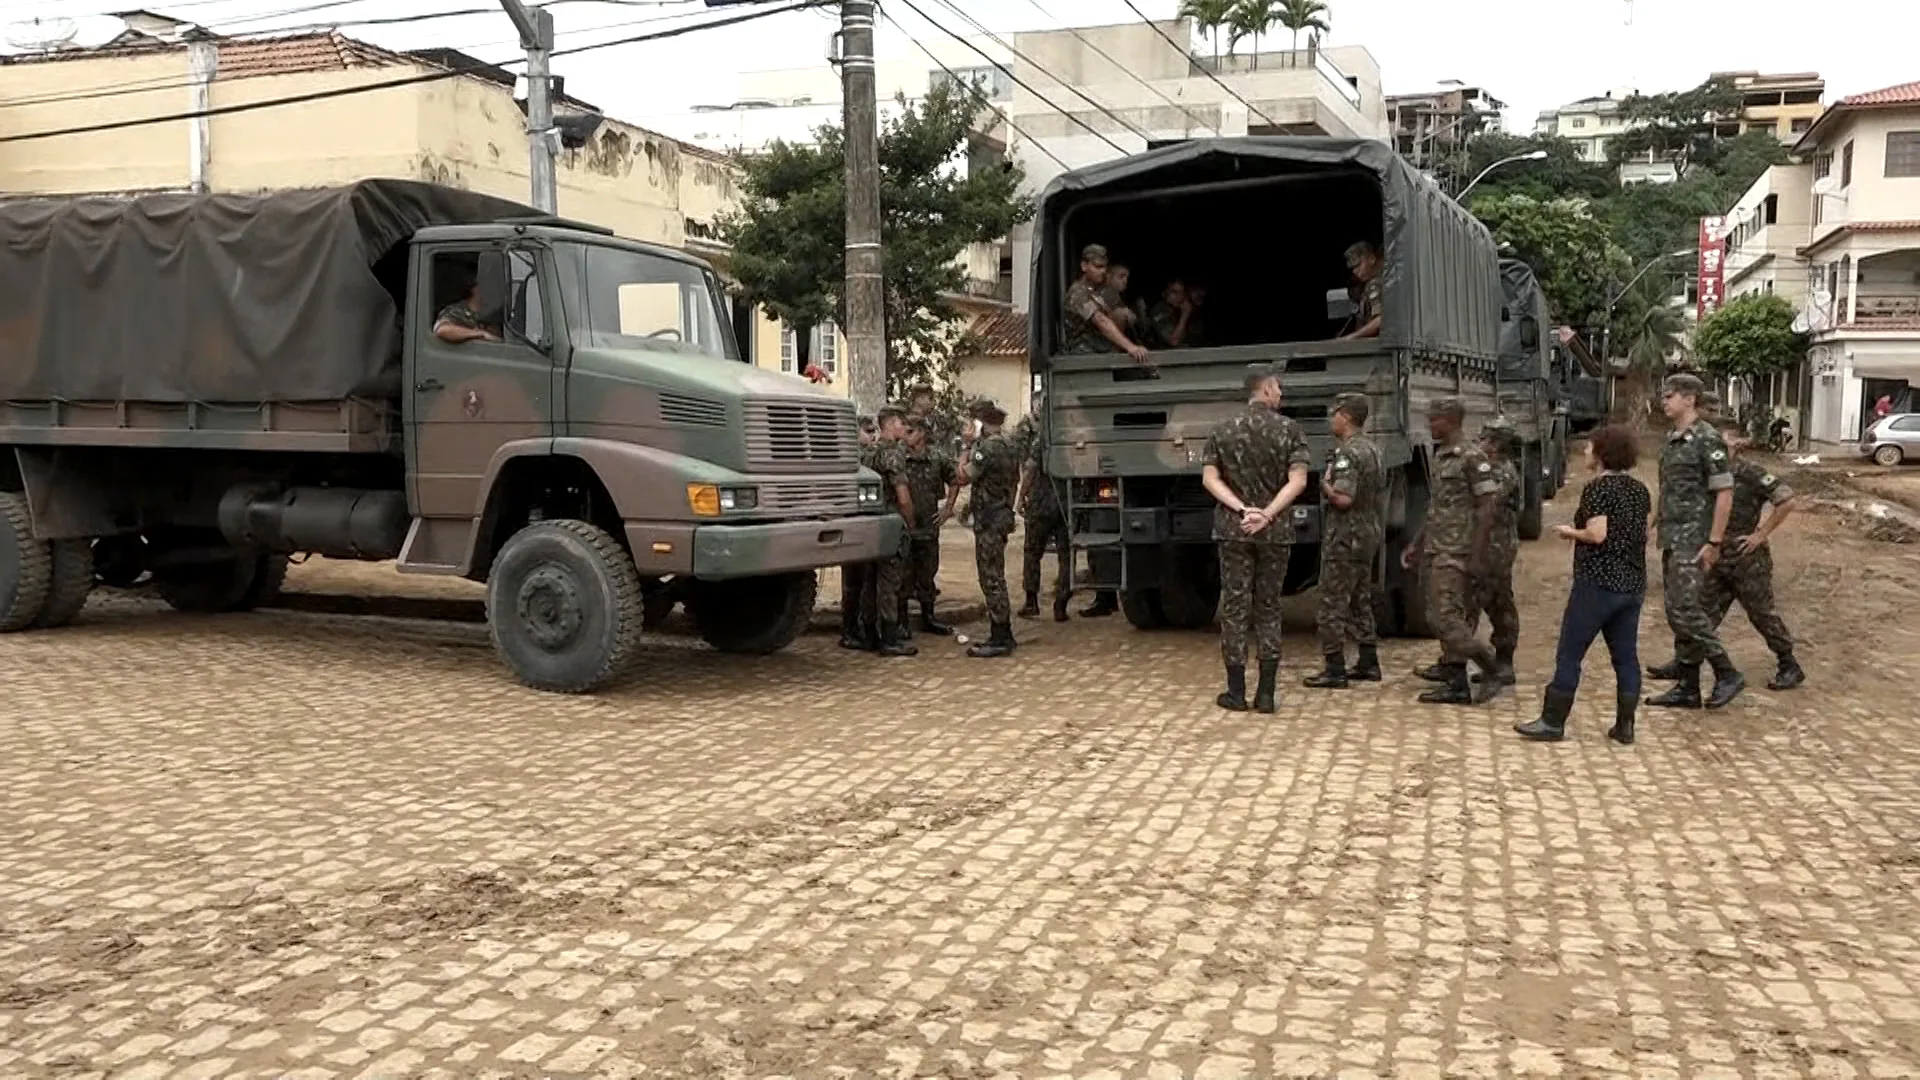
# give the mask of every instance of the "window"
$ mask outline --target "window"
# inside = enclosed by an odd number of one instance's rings
[[[1582,129],[1586,126],[1586,122],[1585,118],[1573,118],[1571,122],[1571,127],[1575,129]]]
[[[517,250],[508,253],[508,294],[507,315],[509,327],[528,341],[535,343],[545,343],[544,297],[542,296],[535,257],[529,252]]]
[[[1811,118],[1793,118],[1790,123],[1791,133],[1798,135],[1807,132],[1812,127],[1812,122]]]
[[[809,361],[831,377],[837,377],[838,371],[837,326],[829,320],[815,325],[810,336],[810,350]],[[783,326],[780,351],[781,371],[799,375],[795,330],[789,326]]]
[[[1909,416],[1896,419],[1889,425],[1889,430],[1906,431],[1920,431],[1920,416]]]
[[[1813,162],[1815,180],[1823,179],[1830,175],[1832,170],[1832,153],[1828,151],[1823,151],[1815,155]]]
[[[716,278],[700,265],[661,255],[600,244],[568,243],[553,246],[560,269],[565,311],[575,345],[590,348],[639,349],[738,359],[731,335],[731,321],[723,315],[723,293]]]
[[[1854,144],[1851,140],[1842,148],[1841,167],[1841,176],[1840,185],[1842,189],[1850,187],[1853,172]]]
[[[1765,225],[1772,225],[1777,223],[1779,198],[1777,194],[1770,194],[1763,200],[1762,213],[1762,220]]]
[[[939,88],[953,84],[956,78],[971,85],[991,101],[1006,101],[1011,99],[1014,84],[1007,72],[998,67],[985,66],[954,69],[950,75],[946,70],[930,73],[930,88]]]
[[[1891,178],[1920,177],[1920,131],[1895,131],[1887,134],[1885,176]]]

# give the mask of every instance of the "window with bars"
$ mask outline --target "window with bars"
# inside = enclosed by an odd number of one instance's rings
[[[1886,141],[1885,168],[1884,175],[1889,178],[1901,178],[1920,177],[1920,131],[1896,131],[1888,133]]]

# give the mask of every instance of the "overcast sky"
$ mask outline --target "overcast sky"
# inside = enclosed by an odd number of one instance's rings
[[[1446,78],[1484,87],[1508,104],[1507,126],[1526,131],[1541,109],[1625,85],[1648,92],[1694,85],[1714,70],[1819,71],[1827,80],[1829,98],[1920,79],[1920,0],[1578,0],[1331,0],[1333,43],[1365,45],[1380,64],[1388,93],[1423,90]],[[622,46],[555,60],[572,93],[619,117],[649,117],[734,99],[736,71],[818,63],[832,18],[823,11],[793,13],[654,43]],[[494,61],[517,54],[512,27],[492,0],[184,0],[152,9],[234,33],[475,10],[414,23],[343,26],[351,33],[391,47],[455,46]],[[707,10],[699,0],[559,0],[553,8],[562,48],[743,12],[745,8]],[[8,38],[15,46],[73,28],[82,44],[103,41],[120,25],[101,13],[133,6],[141,0],[0,0]],[[1133,20],[1123,0],[953,0],[996,33]],[[898,0],[883,6],[913,37],[930,42],[942,35]],[[879,49],[883,56],[920,56],[905,34],[886,24]],[[1178,0],[1133,0],[1151,17],[1171,16]],[[936,20],[958,31],[957,19],[933,0],[913,0]]]

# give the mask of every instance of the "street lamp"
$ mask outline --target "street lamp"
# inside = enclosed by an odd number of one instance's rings
[[[1540,149],[1498,160],[1487,167],[1466,186],[1456,198],[1456,202],[1464,202],[1466,196],[1479,182],[1492,172],[1506,165],[1526,161],[1536,161],[1545,160],[1549,155],[1546,150]]]
[[[1614,313],[1618,304],[1630,291],[1635,284],[1657,265],[1671,259],[1695,255],[1695,249],[1682,249],[1657,256],[1651,259],[1623,286],[1612,295],[1607,304],[1603,335],[1602,354],[1608,363],[1612,363],[1611,346],[1611,332]]]

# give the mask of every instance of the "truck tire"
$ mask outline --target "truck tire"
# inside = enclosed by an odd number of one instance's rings
[[[640,644],[644,603],[640,576],[629,554],[609,533],[589,523],[571,519],[551,519],[530,524],[506,540],[493,564],[487,582],[487,619],[491,641],[505,665],[529,688],[561,693],[588,693],[624,675],[632,664]]]
[[[1210,547],[1184,546],[1172,550],[1167,561],[1168,568],[1158,595],[1159,608],[1167,625],[1181,630],[1201,630],[1212,624],[1218,609],[1220,587],[1215,553]]]
[[[0,633],[16,632],[30,628],[41,615],[52,585],[52,555],[48,545],[33,536],[29,511],[23,496],[11,493],[0,493]]]
[[[1161,605],[1160,591],[1156,589],[1135,589],[1122,592],[1120,598],[1122,613],[1132,627],[1139,630],[1150,631],[1164,628],[1168,623]]]
[[[277,596],[287,571],[288,558],[280,555],[236,553],[231,559],[203,565],[173,568],[155,575],[155,584],[162,599],[176,611],[199,614],[223,614],[250,611]]]
[[[40,612],[31,625],[36,629],[49,629],[69,626],[83,610],[95,584],[91,539],[63,539],[49,542],[51,574],[49,592]]]
[[[1542,452],[1539,446],[1522,450],[1521,505],[1517,523],[1518,538],[1524,541],[1538,540],[1543,533],[1544,507],[1543,495]]]
[[[717,582],[697,582],[687,599],[688,609],[702,638],[719,652],[743,655],[769,655],[790,645],[809,627],[817,601],[818,576],[812,571]]]

